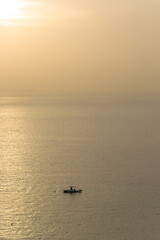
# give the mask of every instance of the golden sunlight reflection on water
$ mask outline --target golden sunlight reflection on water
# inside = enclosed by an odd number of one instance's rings
[[[29,172],[29,168],[27,164],[24,160],[27,155],[25,148],[25,144],[27,136],[27,125],[25,121],[23,121],[24,117],[25,111],[19,111],[20,109],[16,107],[5,106],[1,111],[1,127],[3,131],[1,146],[3,150],[1,153],[1,165],[3,170],[1,173],[1,188],[3,191],[1,194],[1,201],[2,211],[1,215],[3,219],[3,224],[2,228],[6,231],[8,237],[13,238],[14,234],[22,238],[23,234],[22,229],[28,229],[28,223],[31,227],[33,218],[28,218],[31,211],[33,215],[33,208],[28,208],[28,204],[25,204],[29,201],[28,198],[27,191],[29,191],[27,184],[27,177]]]
[[[160,102],[155,103],[149,102],[115,101],[93,98],[72,99],[63,97],[50,99],[38,98],[8,98],[0,99],[0,207],[0,240],[63,240],[96,240],[117,239],[122,240],[149,239],[159,240],[159,212],[160,208],[159,179],[159,159],[160,155],[159,148],[160,135],[158,126],[160,118],[158,109]],[[63,195],[63,189],[74,183],[83,190],[81,194],[71,195]]]
[[[60,189],[62,186],[53,187],[52,184],[56,182],[61,174],[59,169],[57,169],[59,164],[54,163],[54,171],[51,171],[53,163],[52,157],[46,165],[45,159],[50,146],[50,142],[48,142],[48,147],[43,141],[43,134],[48,134],[42,129],[40,134],[41,122],[37,121],[37,113],[39,119],[44,118],[34,106],[28,107],[25,101],[22,105],[10,98],[7,103],[2,106],[0,112],[1,124],[0,128],[1,134],[1,149],[0,153],[1,169],[0,189],[1,193],[0,197],[1,211],[1,221],[0,228],[3,229],[3,235],[4,239],[10,239],[14,240],[23,239],[48,239],[48,236],[53,236],[55,229],[58,231],[62,228],[60,221],[61,222],[66,213],[62,211],[62,200],[57,201],[57,190],[62,193]],[[57,154],[59,151],[59,147],[57,143]],[[60,224],[54,224],[55,219]],[[47,147],[45,150],[43,146]],[[56,179],[54,176],[56,173]]]

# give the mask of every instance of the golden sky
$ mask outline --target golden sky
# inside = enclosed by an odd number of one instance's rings
[[[21,95],[32,94],[99,94],[156,95],[160,94],[160,70],[159,66],[160,60],[160,0],[107,0],[43,0],[0,0],[0,95],[19,94]]]

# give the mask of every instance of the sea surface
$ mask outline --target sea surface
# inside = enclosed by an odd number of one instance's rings
[[[125,99],[94,96],[61,96],[49,98],[39,97],[35,98],[5,97],[0,97],[0,240],[160,240],[160,100],[129,100]],[[70,184],[82,189],[82,193],[72,194],[64,194],[63,189],[69,188]]]

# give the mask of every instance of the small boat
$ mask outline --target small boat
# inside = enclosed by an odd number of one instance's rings
[[[70,188],[66,190],[63,190],[64,193],[81,193],[83,191],[80,189],[75,189],[74,186],[70,186]]]

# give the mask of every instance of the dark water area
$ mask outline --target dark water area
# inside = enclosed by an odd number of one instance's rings
[[[42,98],[18,98],[14,97],[0,98],[0,240],[84,240],[160,240],[160,234],[160,143],[160,101],[115,99],[105,97],[92,96],[88,97],[64,97]],[[82,188],[82,193],[72,194],[64,194],[62,190],[70,186],[75,184],[77,188]]]

